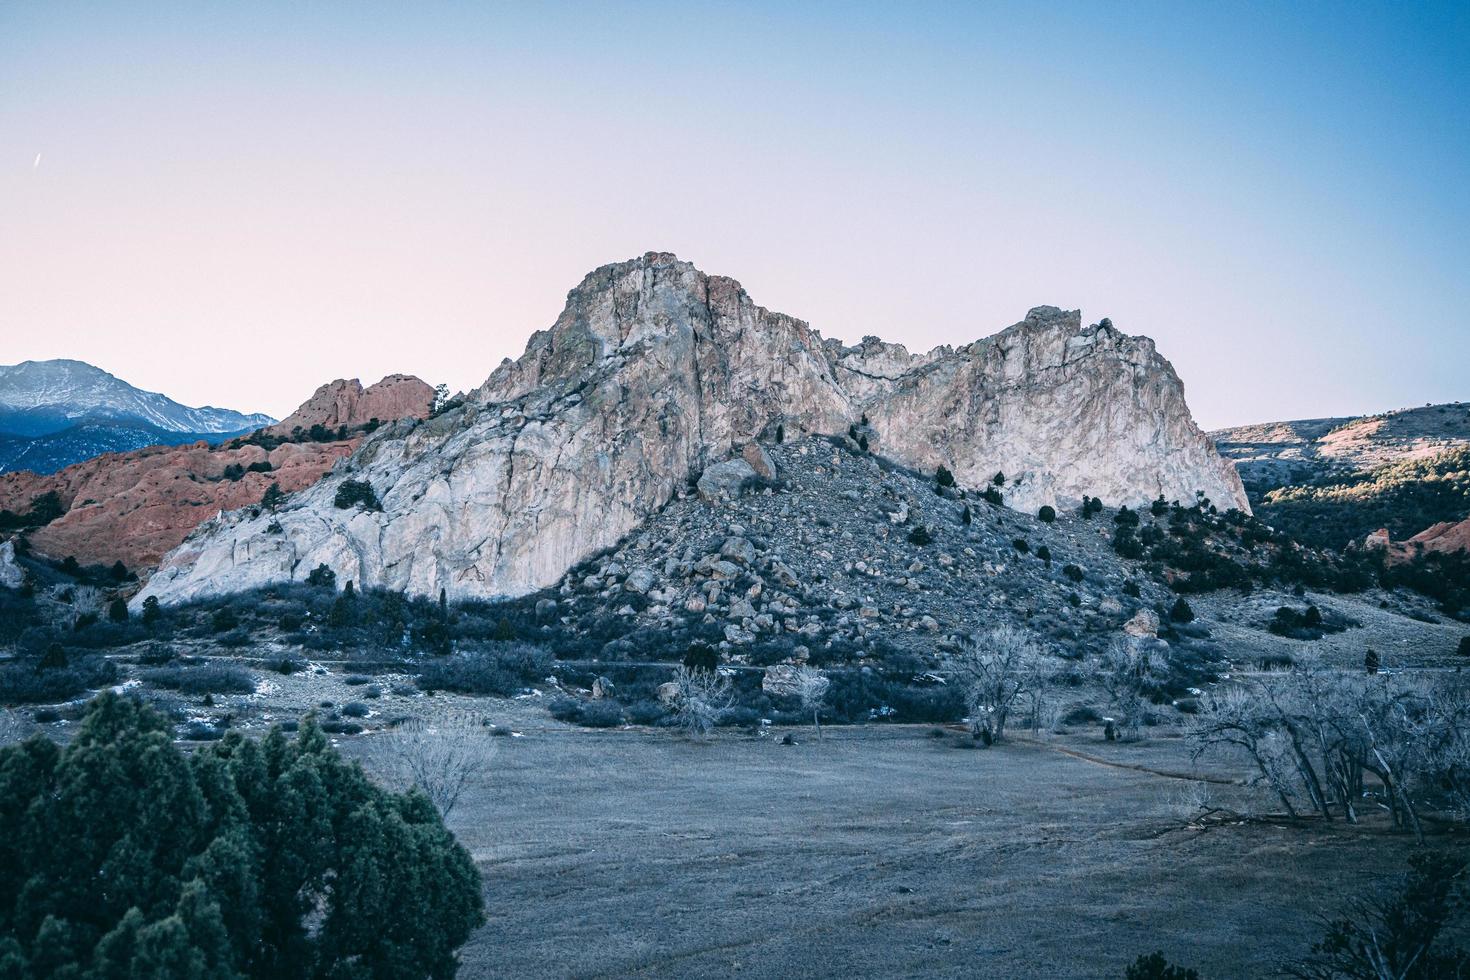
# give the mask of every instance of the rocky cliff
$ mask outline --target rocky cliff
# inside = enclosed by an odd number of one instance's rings
[[[844,433],[859,424],[870,450],[918,470],[947,466],[963,484],[978,485],[1004,472],[1008,504],[1029,511],[1044,503],[1068,507],[1087,493],[1117,504],[1206,494],[1222,506],[1247,506],[1239,480],[1191,420],[1177,376],[1148,339],[1124,336],[1106,324],[1083,327],[1079,314],[1042,306],[1000,334],[957,349],[942,347],[921,356],[871,338],[854,348],[823,338],[801,321],[757,307],[734,279],[706,275],[670,254],[652,254],[595,270],[573,291],[553,328],[534,334],[520,360],[504,362],[465,404],[429,421],[383,427],[332,474],[274,515],[226,514],[205,524],[168,558],[141,594],[172,601],[302,577],[319,564],[332,566],[340,580],[454,597],[524,594],[557,581],[569,566],[613,544],[689,487],[690,480],[749,441],[808,433]],[[347,479],[369,483],[381,507],[336,507],[337,490]]]
[[[421,418],[428,414],[435,397],[435,390],[419,378],[395,373],[366,388],[356,379],[339,379],[323,385],[291,415],[267,430],[273,435],[288,436],[295,430],[309,430],[316,424],[335,430],[343,425],[352,427],[365,424],[375,419],[382,422],[411,417]]]

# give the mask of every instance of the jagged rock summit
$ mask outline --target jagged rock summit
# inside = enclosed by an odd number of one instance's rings
[[[320,386],[312,396],[288,417],[267,430],[273,435],[288,436],[296,430],[310,430],[315,424],[332,430],[346,424],[350,427],[368,423],[373,420],[388,421],[410,417],[424,417],[432,407],[435,397],[435,390],[419,378],[395,373],[366,388],[356,379],[339,379]]]
[[[705,274],[668,253],[649,254],[592,271],[572,293],[552,329],[533,334],[521,359],[505,362],[461,404],[430,420],[384,426],[328,477],[274,513],[231,512],[203,525],[169,557],[141,594],[170,602],[304,577],[320,563],[332,567],[340,581],[455,597],[520,595],[550,585],[575,563],[614,544],[688,487],[707,467],[735,456],[750,441],[857,431],[870,451],[924,472],[945,464],[962,485],[977,486],[1004,472],[1007,503],[1021,509],[1074,504],[1086,493],[1113,503],[1139,504],[1158,497],[1191,501],[1199,490],[1223,506],[1248,507],[1239,480],[1188,415],[1180,381],[1149,339],[1123,335],[1106,323],[1083,328],[1079,313],[1038,306],[1022,322],[975,343],[916,355],[871,337],[855,348],[824,338],[802,321],[757,307],[736,280]],[[367,482],[380,506],[337,506],[339,487],[348,480]]]

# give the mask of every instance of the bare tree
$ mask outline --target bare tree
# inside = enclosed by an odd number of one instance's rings
[[[730,681],[715,670],[694,669],[681,665],[676,671],[673,683],[677,686],[671,700],[676,724],[690,736],[704,738],[735,703]]]
[[[1277,793],[1289,814],[1296,815],[1293,799],[1304,798],[1325,821],[1340,815],[1356,823],[1358,802],[1364,795],[1365,774],[1373,775],[1382,788],[1382,799],[1396,826],[1423,838],[1419,810],[1427,804],[1466,819],[1470,812],[1470,686],[1453,675],[1432,678],[1365,674],[1355,671],[1329,670],[1308,658],[1289,671],[1246,680],[1208,698],[1193,730],[1197,753],[1228,745],[1250,757],[1262,778]]]
[[[1289,815],[1298,815],[1293,802],[1294,789],[1277,734],[1269,714],[1263,710],[1259,699],[1244,687],[1229,687],[1215,694],[1207,700],[1191,731],[1195,744],[1195,758],[1212,750],[1227,748],[1238,751],[1248,757],[1257,769],[1259,781],[1270,787],[1277,795]]]
[[[810,666],[801,666],[794,671],[793,680],[796,692],[802,704],[804,710],[811,713],[818,740],[822,738],[819,718],[820,710],[830,686],[830,680],[819,670]]]
[[[425,793],[446,821],[467,787],[488,770],[496,748],[485,727],[469,714],[455,713],[434,722],[411,718],[387,736],[391,754],[390,780],[403,789],[416,787]]]
[[[1139,734],[1152,695],[1164,678],[1167,666],[1158,652],[1156,643],[1144,638],[1127,636],[1118,638],[1103,657],[1099,666],[1098,677],[1120,717],[1120,727],[1135,737]]]
[[[970,637],[946,658],[947,669],[963,688],[974,732],[990,742],[1003,740],[1007,719],[1019,699],[1039,689],[1049,672],[1047,655],[1032,633],[1004,624],[978,637]]]

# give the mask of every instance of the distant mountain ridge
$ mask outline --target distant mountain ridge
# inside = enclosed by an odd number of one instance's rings
[[[188,407],[156,392],[144,391],[87,362],[59,359],[0,366],[0,473],[23,469],[45,474],[105,452],[129,451],[151,445],[188,443],[203,440],[215,442],[272,424],[275,420],[268,415],[211,407]]]
[[[1373,415],[1274,422],[1217,430],[1209,433],[1221,455],[1232,462],[1256,506],[1271,489],[1348,478],[1389,464],[1430,457],[1470,445],[1470,402],[1455,402],[1396,410]]]

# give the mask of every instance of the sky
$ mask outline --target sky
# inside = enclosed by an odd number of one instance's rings
[[[1470,396],[1470,4],[1103,3],[508,4],[0,2],[0,362],[72,356],[181,401],[284,416],[325,380],[405,372],[467,390],[557,317],[567,293],[594,267],[660,249],[742,282],[754,301],[852,343],[871,333],[918,350],[985,337],[1045,303],[1152,337],[1183,379],[1194,416],[1207,428],[1269,420],[1359,414]]]

